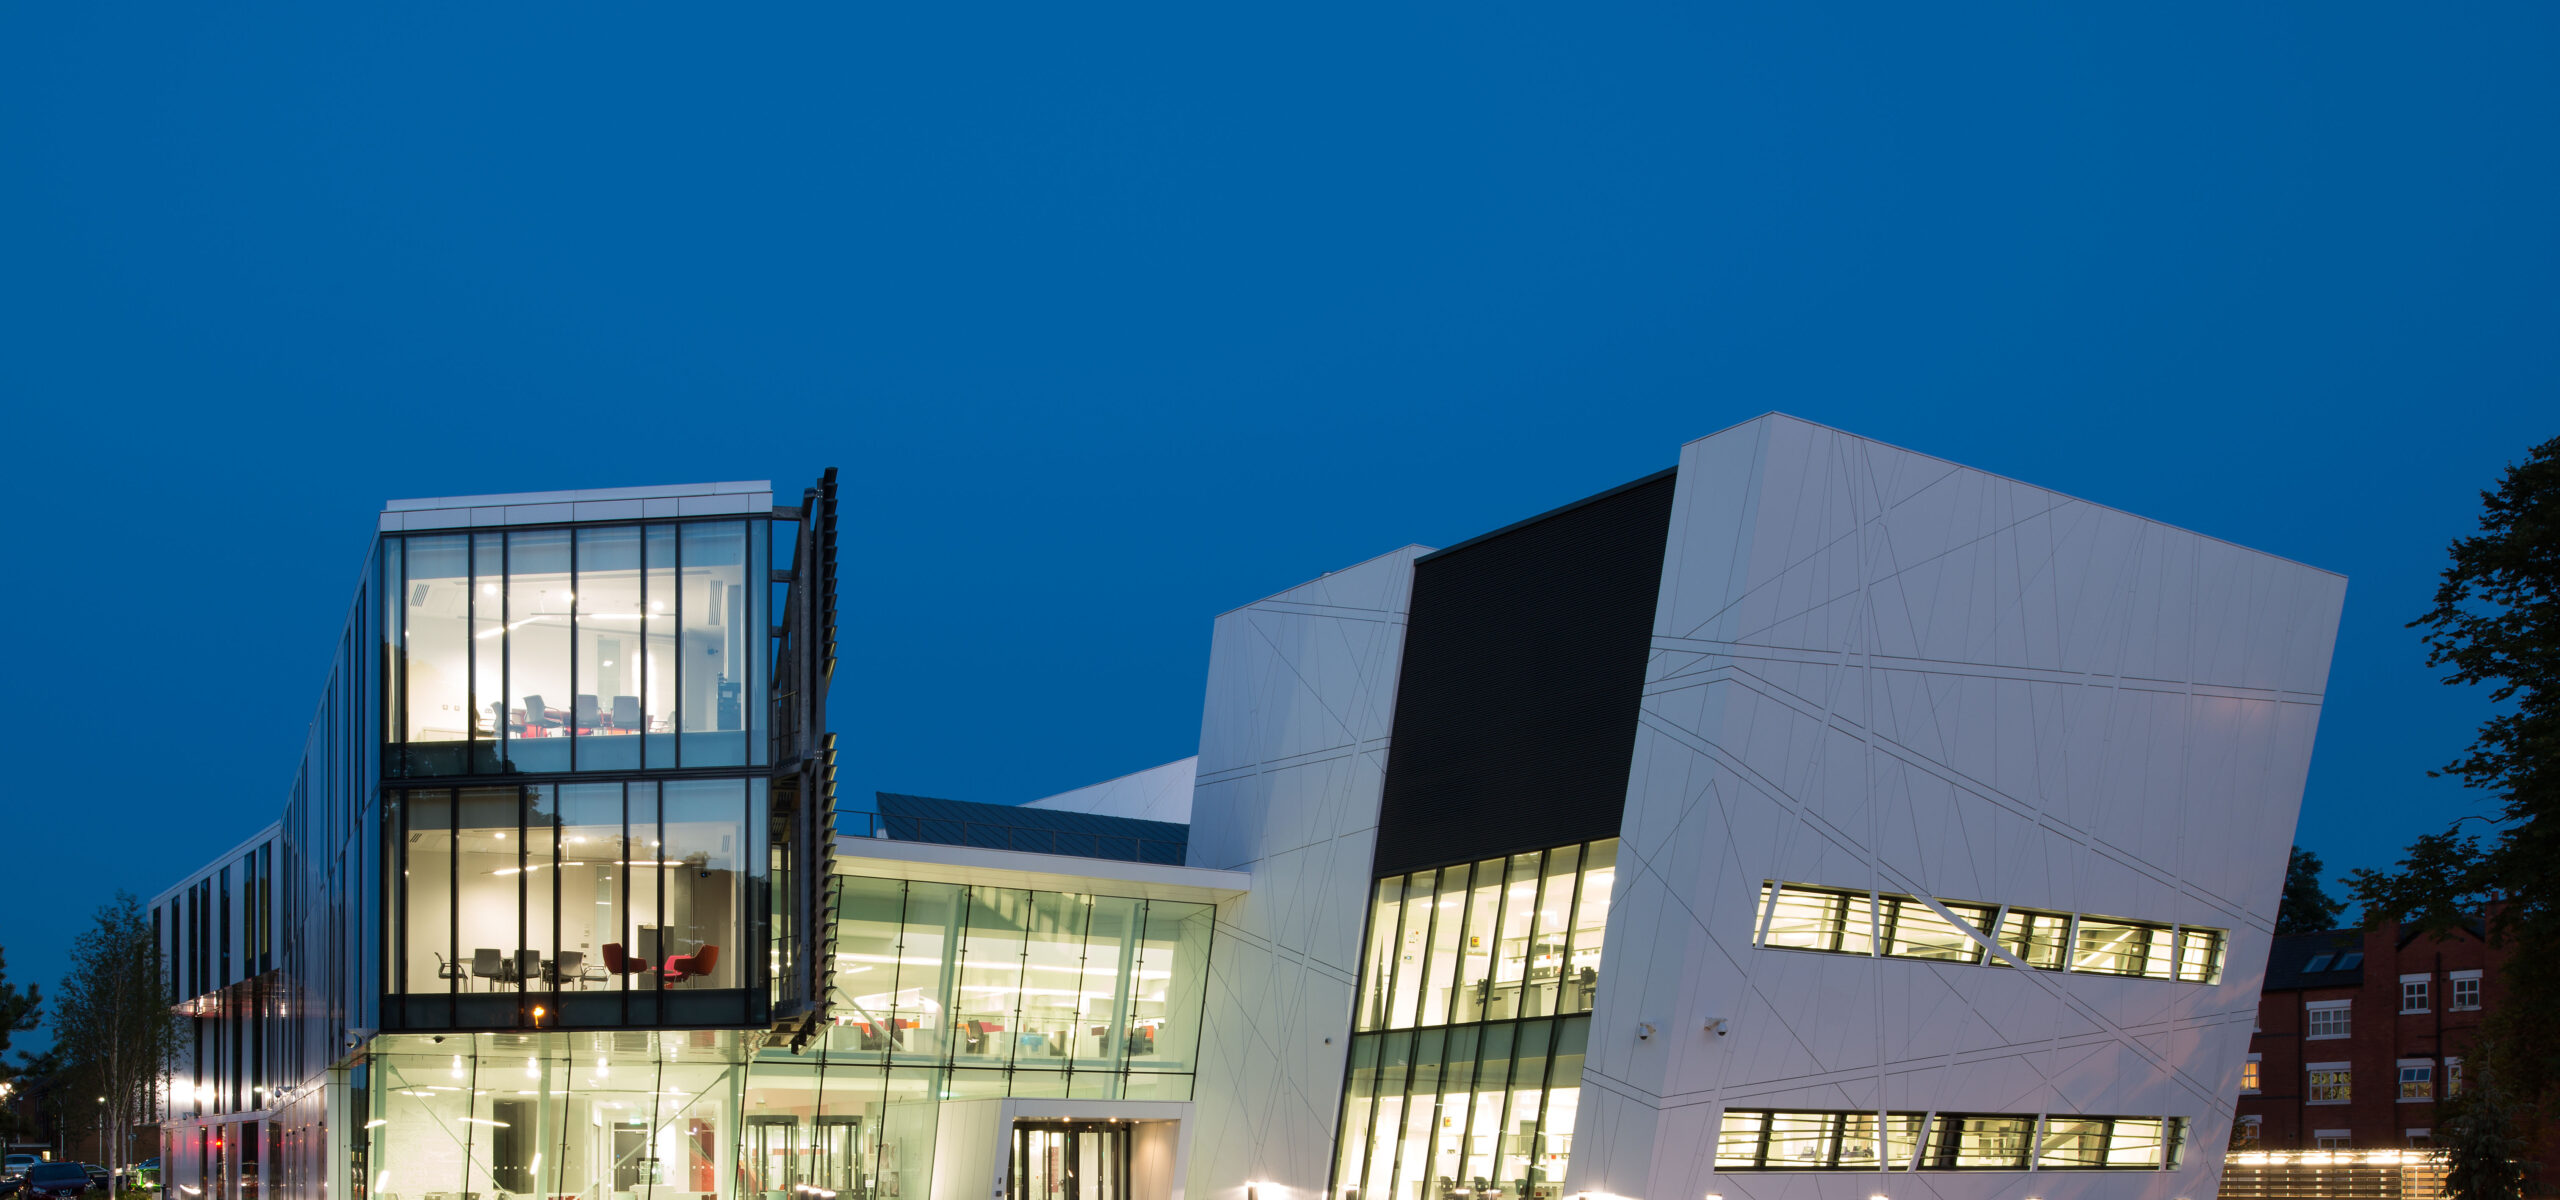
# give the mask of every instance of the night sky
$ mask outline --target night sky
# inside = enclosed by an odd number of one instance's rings
[[[384,498],[768,477],[788,496],[830,463],[847,474],[845,650],[832,701],[846,788],[1017,802],[1192,753],[1214,614],[1407,542],[1444,545],[1673,464],[1680,443],[1774,408],[2344,573],[2350,592],[2299,838],[2343,872],[2483,803],[2425,772],[2461,751],[2486,699],[2436,685],[2407,622],[2501,466],[2560,430],[2559,6],[1786,7],[1746,14],[1505,3],[1338,8],[869,6],[793,12],[567,6],[181,8],[29,3],[0,7],[0,421],[13,558],[5,577],[8,897],[0,925],[11,980],[51,982],[86,915],[120,888],[147,896],[278,814],[375,516]]]

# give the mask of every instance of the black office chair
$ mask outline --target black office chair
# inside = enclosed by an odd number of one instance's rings
[[[612,700],[612,724],[616,729],[640,731],[642,726],[642,716],[639,701],[636,696],[615,696]]]
[[[559,728],[563,723],[556,710],[549,708],[540,695],[527,695],[525,699],[527,727],[545,729]]]
[[[574,697],[574,719],[576,727],[581,730],[592,730],[601,726],[600,710],[597,696],[590,694],[581,694]]]
[[[470,970],[473,977],[492,982],[504,982],[506,978],[507,963],[497,948],[480,948],[475,950]]]

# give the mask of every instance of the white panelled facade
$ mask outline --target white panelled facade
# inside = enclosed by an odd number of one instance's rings
[[[2344,593],[2342,577],[1929,457],[1773,414],[1684,448],[1628,794],[1605,957],[1613,966],[1597,1001],[1566,1192],[1656,1197],[2208,1197],[2214,1193]],[[1769,880],[2188,924],[2230,931],[2225,971],[2211,984],[1755,948],[1760,889]],[[1716,1171],[1720,1113],[1733,1109],[2179,1116],[2189,1121],[2183,1166],[2169,1171]]]
[[[1315,1197],[1325,1190],[1342,1087],[1353,994],[1414,561],[1424,550],[1408,546],[1223,615],[1215,622],[1192,815],[1189,866],[1251,871],[1253,891],[1219,906],[1196,1089],[1188,1200],[1241,1200],[1252,1183],[1258,1200]]]

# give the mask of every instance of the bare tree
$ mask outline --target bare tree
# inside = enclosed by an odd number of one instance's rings
[[[95,924],[75,942],[72,969],[53,998],[56,1040],[75,1104],[95,1095],[111,1179],[124,1170],[133,1130],[156,1119],[158,1092],[179,1047],[179,1019],[165,1000],[165,978],[158,948],[136,897],[120,891],[113,902],[97,910]]]

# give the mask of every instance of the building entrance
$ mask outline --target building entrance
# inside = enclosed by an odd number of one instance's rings
[[[745,1127],[746,1138],[740,1149],[740,1163],[750,1191],[766,1195],[816,1192],[850,1198],[867,1194],[862,1185],[859,1116],[820,1116],[813,1121],[787,1116],[749,1117]]]
[[[1018,1121],[1015,1127],[1009,1200],[1129,1200],[1128,1181],[1130,1127],[1123,1123],[1079,1121]]]

